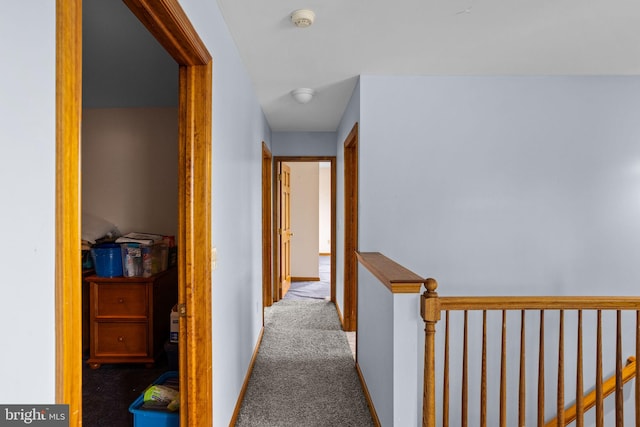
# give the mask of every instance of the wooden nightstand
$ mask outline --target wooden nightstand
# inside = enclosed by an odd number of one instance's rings
[[[178,301],[177,284],[177,270],[175,267],[151,277],[128,277],[106,278],[93,275],[85,279],[90,284],[90,356],[87,362],[92,369],[97,369],[104,363],[143,363],[152,366],[158,353],[163,350],[163,345],[169,336],[169,317],[171,309]]]

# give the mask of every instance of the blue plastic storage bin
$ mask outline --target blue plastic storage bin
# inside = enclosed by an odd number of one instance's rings
[[[102,277],[117,277],[122,276],[123,272],[122,265],[121,249],[119,244],[102,244],[91,249],[91,252],[96,273],[97,276]]]
[[[156,410],[148,410],[141,408],[144,402],[144,391],[129,407],[129,411],[134,415],[134,427],[179,427],[180,423],[180,417],[179,412],[175,412]],[[161,376],[153,382],[153,385],[161,385],[166,383],[170,379],[178,378],[178,371],[169,371]]]

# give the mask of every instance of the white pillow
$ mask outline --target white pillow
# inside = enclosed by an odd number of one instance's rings
[[[120,233],[115,225],[105,219],[93,214],[86,212],[82,212],[82,225],[81,238],[93,244],[99,239],[105,237],[115,237],[120,235]]]

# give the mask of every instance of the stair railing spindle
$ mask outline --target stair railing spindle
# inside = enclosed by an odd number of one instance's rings
[[[525,342],[526,338],[525,327],[525,310],[521,310],[521,323],[520,346],[520,356],[519,389],[518,422],[518,427],[525,427],[526,417],[526,379],[525,350],[526,346]]]
[[[544,310],[540,310],[539,340],[538,371],[538,399],[537,403],[538,407],[537,418],[537,427],[544,427],[545,405],[545,394],[544,387],[545,389],[544,372]]]

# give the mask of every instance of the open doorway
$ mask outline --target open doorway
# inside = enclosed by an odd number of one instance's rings
[[[281,299],[325,299],[335,302],[335,201],[336,195],[335,172],[335,157],[275,157],[274,202],[274,273],[273,298],[275,302]]]
[[[83,249],[93,247],[105,239],[110,242],[122,234],[141,232],[167,237],[165,242],[156,244],[157,263],[153,271],[145,274],[123,265],[124,277],[105,278],[98,270],[83,269],[83,379],[82,383],[83,425],[129,425],[134,417],[128,409],[145,387],[165,374],[178,371],[178,343],[170,342],[168,314],[178,301],[178,278],[176,262],[168,263],[168,243],[175,242],[178,228],[178,64],[153,37],[123,2],[83,0],[83,75],[81,163],[81,211]],[[128,253],[141,255],[141,247],[130,244]],[[111,231],[105,237],[102,224],[109,224]],[[118,22],[117,26],[104,24]]]
[[[211,56],[176,0],[161,0],[150,3],[138,0],[125,0],[126,4],[179,65],[179,114],[178,223],[177,244],[180,249],[178,259],[178,297],[180,309],[180,369],[181,406],[180,419],[181,425],[212,425],[211,383],[212,379],[211,340],[211,213],[211,113],[212,75]],[[82,424],[82,366],[80,222],[80,147],[82,75],[82,0],[58,0],[56,4],[56,99],[56,309],[56,402],[69,404],[69,425],[76,426]]]

